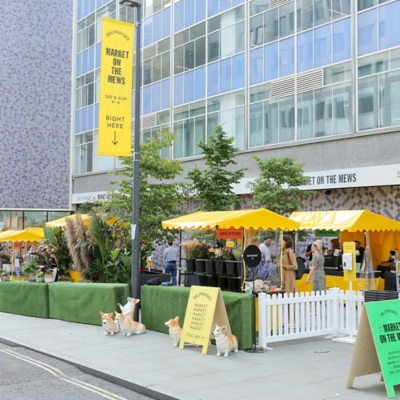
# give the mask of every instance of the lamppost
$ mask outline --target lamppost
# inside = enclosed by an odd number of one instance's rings
[[[140,163],[140,98],[141,76],[140,37],[140,15],[141,5],[138,1],[124,0],[119,3],[125,6],[136,8],[135,38],[136,42],[135,49],[135,96],[134,119],[134,139],[133,162],[133,185],[132,224],[131,228],[132,240],[132,259],[131,282],[131,296],[135,298],[139,298],[140,284],[139,280],[140,274],[140,229],[139,220],[140,198],[139,190],[140,186],[140,175],[139,171]],[[137,322],[139,308],[136,308],[134,318]]]

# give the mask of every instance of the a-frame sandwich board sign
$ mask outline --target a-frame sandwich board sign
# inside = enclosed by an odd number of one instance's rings
[[[365,303],[360,320],[350,369],[347,382],[347,388],[352,387],[355,377],[381,372],[385,385],[388,398],[396,398],[394,386],[400,384],[400,300],[389,300],[384,301],[369,302]]]
[[[183,349],[185,343],[189,343],[201,345],[203,354],[207,354],[208,347],[212,334],[213,329],[217,323],[220,326],[226,326],[226,334],[230,335],[231,331],[228,317],[220,288],[196,286],[192,286],[190,291],[180,343],[180,349]]]

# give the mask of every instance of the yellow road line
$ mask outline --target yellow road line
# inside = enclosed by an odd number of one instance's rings
[[[126,400],[126,399],[117,395],[95,386],[79,380],[75,378],[69,377],[64,373],[60,370],[52,366],[42,362],[8,349],[1,349],[0,351],[4,353],[36,366],[41,368],[45,370],[57,378],[58,378],[72,384],[111,400]]]

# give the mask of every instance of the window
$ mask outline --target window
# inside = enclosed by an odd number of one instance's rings
[[[314,30],[314,41],[315,39],[314,48],[314,66],[319,67],[327,65],[331,63],[331,25],[330,24],[323,26]]]
[[[264,79],[263,74],[263,50],[262,48],[258,48],[251,51],[250,52],[250,85],[252,85],[263,82]]]
[[[334,23],[333,24],[333,61],[334,63],[346,60],[351,58],[351,23],[350,18],[346,18]]]
[[[280,71],[279,76],[281,77],[293,74],[294,72],[294,38],[293,37],[279,41],[279,69]]]
[[[302,72],[313,68],[314,63],[313,62],[314,58],[313,53],[313,30],[312,30],[299,34],[297,37],[297,71]]]
[[[334,83],[336,83],[351,79],[351,66],[350,62],[340,64],[336,65],[324,69],[324,84],[326,85]]]
[[[377,51],[378,50],[377,45],[378,45],[377,40],[377,9],[372,9],[372,10],[362,13],[358,15],[358,55],[360,56]]]
[[[300,140],[314,137],[314,95],[313,91],[305,93],[298,94],[297,101],[297,139]]]
[[[358,128],[360,131],[365,130],[378,128],[378,76],[375,76],[367,78],[361,79],[360,78],[358,86]]]
[[[400,3],[397,1],[386,5],[379,8],[379,49],[381,50],[386,49],[400,45]]]
[[[297,3],[297,28],[299,32],[306,30],[313,27],[314,16],[313,5],[313,0],[298,0]]]

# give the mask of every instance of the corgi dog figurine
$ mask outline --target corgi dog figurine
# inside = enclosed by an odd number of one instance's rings
[[[179,324],[179,316],[176,317],[164,323],[168,328],[169,326],[169,334],[170,336],[173,341],[173,347],[177,347],[181,338],[182,334],[182,329]]]
[[[115,333],[119,332],[119,328],[117,324],[113,321],[113,313],[103,313],[101,310],[100,313],[102,320],[102,324],[105,331],[106,336],[109,332],[112,336]]]
[[[127,299],[127,304],[124,306],[122,306],[119,302],[118,305],[122,314],[129,319],[133,321],[134,317],[133,319],[136,303],[137,305],[140,301],[140,299],[137,299],[129,297]]]
[[[220,356],[222,352],[226,358],[230,351],[238,352],[238,341],[235,335],[226,335],[226,326],[219,327],[217,324],[215,329],[213,332],[214,337],[215,335],[217,350],[217,356]]]
[[[139,322],[133,321],[126,317],[122,314],[116,312],[116,320],[123,335],[128,336],[132,334],[141,334],[146,332],[146,328],[145,325]]]

